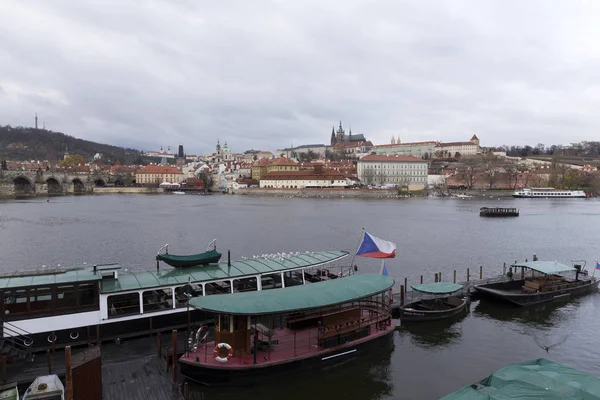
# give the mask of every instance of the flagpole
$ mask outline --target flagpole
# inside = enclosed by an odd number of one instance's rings
[[[350,271],[349,275],[353,274],[354,273],[354,269],[353,266],[355,257],[361,243],[364,236],[364,232],[365,230],[363,226],[361,233],[361,234],[352,258],[350,267]]]
[[[594,268],[593,275],[592,273],[592,278],[594,278],[594,275],[596,270],[598,266],[598,258],[596,261],[596,264]]]

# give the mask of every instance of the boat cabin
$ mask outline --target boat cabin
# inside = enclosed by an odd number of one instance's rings
[[[205,297],[190,300],[190,305],[194,308],[215,314],[214,340],[207,343],[194,342],[180,359],[183,375],[201,382],[223,379],[221,370],[244,370],[285,364],[318,356],[318,360],[325,359],[330,352],[365,342],[392,331],[390,301],[388,292],[395,282],[387,276],[372,274],[363,274],[282,290],[272,290],[264,293],[252,292],[235,294],[219,298]]]
[[[468,309],[470,302],[469,294],[464,294],[464,289],[462,285],[448,282],[435,282],[431,283],[412,285],[413,293],[419,294],[419,298],[412,301],[408,299],[408,303],[400,307],[400,318],[402,322],[415,321],[428,321],[448,318],[459,314]]]

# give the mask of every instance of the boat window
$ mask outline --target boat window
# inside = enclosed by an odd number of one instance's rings
[[[8,290],[4,292],[4,311],[6,315],[9,315],[25,313],[27,312],[27,292],[24,288],[19,290]]]
[[[173,308],[172,299],[172,292],[170,288],[166,288],[164,289],[160,289],[144,291],[142,296],[143,298],[143,311],[144,313],[160,311]]]
[[[98,296],[96,290],[96,283],[80,283],[78,286],[78,306],[89,306],[98,304]]]
[[[227,281],[222,281],[220,282],[214,282],[205,284],[205,287],[206,295],[222,294],[226,294],[231,293],[231,286],[229,282]]]
[[[109,312],[108,313],[109,318],[113,318],[122,316],[127,315],[135,315],[140,313],[139,295],[136,291],[136,293],[132,293],[116,295],[109,296],[107,300],[108,308]]]
[[[50,287],[37,287],[30,289],[30,311],[33,312],[45,311],[46,310],[50,311],[52,307],[52,291]]]
[[[187,298],[184,290],[185,286],[175,288],[175,294],[176,308],[182,308],[187,306]],[[199,297],[203,295],[203,290],[201,284],[190,284],[192,291],[191,293],[192,297]]]
[[[220,330],[223,331],[229,331],[230,329],[230,316],[228,315],[223,315],[222,313],[220,320],[221,318]]]
[[[282,286],[281,275],[279,274],[269,274],[267,275],[263,275],[261,278],[261,286],[262,290],[266,290],[270,289],[281,288]]]
[[[56,297],[57,295],[56,306],[58,308],[70,308],[77,307],[77,303],[76,288],[74,285],[59,285],[56,289]]]
[[[257,289],[257,281],[256,277],[250,277],[252,278],[235,279],[233,282],[234,289],[234,293],[240,292],[251,291],[256,291]]]

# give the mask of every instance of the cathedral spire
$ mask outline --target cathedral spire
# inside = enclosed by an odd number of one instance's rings
[[[38,117],[36,112],[35,114],[35,128],[37,131],[38,127]]]

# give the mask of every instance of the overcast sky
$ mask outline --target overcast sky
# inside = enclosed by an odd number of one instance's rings
[[[95,1],[53,0],[0,0],[0,125],[32,125],[35,111],[48,128],[82,138],[148,150],[183,144],[188,154],[212,152],[218,138],[238,153],[250,148],[271,150],[292,144],[329,143],[332,126],[341,120],[356,133],[362,133],[376,144],[389,143],[392,134],[404,141],[464,141],[476,133],[483,145],[522,144],[560,144],[584,140],[599,140],[600,108],[600,1],[448,0],[382,1],[142,0]]]

